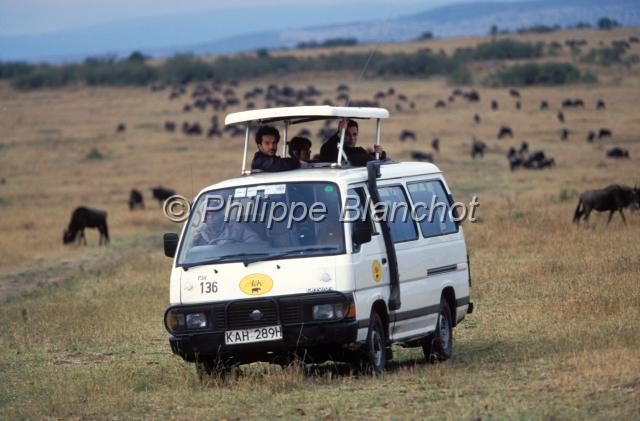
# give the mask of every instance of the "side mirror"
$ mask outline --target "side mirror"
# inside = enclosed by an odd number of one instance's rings
[[[178,243],[179,238],[176,233],[165,233],[163,237],[164,243],[164,250],[165,256],[173,258],[175,255]]]
[[[370,222],[366,221],[359,220],[354,222],[352,234],[352,240],[354,244],[359,245],[370,242],[372,237],[372,230]]]

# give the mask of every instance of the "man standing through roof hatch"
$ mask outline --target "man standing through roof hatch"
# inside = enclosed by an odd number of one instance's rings
[[[350,120],[342,119],[339,124],[338,132],[334,135],[322,145],[320,153],[320,161],[329,162],[337,162],[338,156],[338,148],[340,140],[340,134],[343,128],[346,128],[343,150],[351,165],[356,166],[366,166],[367,161],[375,160],[375,154],[377,151],[380,155],[380,159],[387,159],[386,153],[381,145],[374,144],[372,153],[363,148],[356,146],[358,133],[358,124],[355,120],[349,119]]]
[[[267,172],[275,172],[296,169],[300,167],[300,161],[290,158],[282,158],[276,155],[280,135],[278,130],[272,126],[264,125],[259,128],[256,134],[255,139],[258,149],[254,156],[251,167],[254,170],[261,170]]]

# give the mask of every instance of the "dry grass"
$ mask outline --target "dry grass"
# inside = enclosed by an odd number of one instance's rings
[[[466,225],[465,232],[470,251],[476,312],[456,329],[453,359],[437,366],[424,365],[419,350],[396,350],[396,361],[387,374],[376,378],[350,376],[339,366],[281,368],[262,364],[246,366],[226,381],[200,385],[192,366],[171,355],[161,319],[168,300],[169,260],[163,257],[158,240],[162,232],[179,228],[165,221],[146,188],[162,183],[190,197],[205,185],[239,174],[240,139],[207,140],[163,132],[163,120],[199,120],[206,128],[210,113],[181,114],[183,101],[168,102],[166,93],[152,93],[145,89],[80,88],[18,93],[0,85],[0,180],[0,206],[4,214],[0,222],[0,282],[13,282],[14,292],[59,272],[58,282],[7,299],[0,309],[5,324],[0,335],[0,411],[6,419],[59,417],[112,418],[324,418],[553,419],[557,418],[638,419],[640,404],[640,218],[627,212],[628,227],[623,226],[618,216],[605,228],[606,215],[594,215],[589,226],[577,228],[570,223],[578,191],[614,183],[632,184],[640,180],[639,76],[631,68],[602,71],[600,85],[522,90],[523,111],[516,111],[505,90],[479,89],[483,101],[477,106],[457,102],[444,110],[435,110],[432,104],[452,91],[443,81],[365,81],[353,87],[357,99],[392,85],[417,103],[416,111],[397,113],[383,126],[385,145],[394,159],[407,160],[411,149],[427,150],[433,136],[441,139],[441,151],[436,157],[459,201],[480,195],[479,223]],[[63,248],[60,237],[72,209],[80,203],[108,210],[113,241],[108,249],[97,248],[97,233],[88,231],[89,248]],[[532,149],[543,149],[557,160],[555,170],[509,173],[504,152],[525,139]],[[555,109],[564,97],[583,97],[587,110],[565,111],[571,140],[560,143]],[[297,87],[312,83],[331,97],[341,80],[305,76],[293,81]],[[131,186],[144,189],[147,210],[130,213],[125,203]],[[471,161],[467,152],[473,135],[490,144],[484,160]],[[589,145],[584,139],[587,130],[610,127],[614,138]],[[622,162],[604,159],[605,150],[615,144],[629,149],[632,159]],[[515,140],[495,141],[496,130],[504,123],[515,129]],[[418,142],[400,143],[395,139],[403,127],[417,131]],[[363,125],[360,143],[371,143],[373,130]],[[103,153],[104,159],[86,160],[92,147]],[[607,101],[606,112],[593,110],[597,98]],[[114,128],[119,121],[127,123],[127,132],[117,136]],[[537,111],[543,97],[553,106],[548,112]],[[496,98],[501,110],[492,113],[487,102]],[[471,118],[478,111],[483,122],[476,126]]]

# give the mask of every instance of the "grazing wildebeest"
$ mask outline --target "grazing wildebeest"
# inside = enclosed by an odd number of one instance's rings
[[[477,91],[473,90],[471,90],[463,95],[466,100],[470,102],[478,102],[480,99],[479,93]]]
[[[587,135],[586,141],[587,140],[589,142],[593,142],[595,138],[596,135],[595,132],[591,131],[589,131]]]
[[[577,207],[574,213],[573,222],[578,223],[582,217],[587,222],[591,211],[595,210],[599,212],[610,211],[607,224],[609,224],[615,211],[619,211],[625,225],[627,224],[623,213],[623,208],[637,209],[640,205],[640,189],[614,184],[601,189],[586,191],[580,194]]]
[[[433,138],[431,144],[432,148],[437,152],[439,152],[439,138]]]
[[[511,128],[507,126],[501,126],[496,138],[501,139],[506,136],[513,138],[513,132]]]
[[[562,141],[568,140],[569,134],[569,130],[565,128],[564,127],[561,131],[560,136]]]
[[[405,129],[401,132],[399,137],[401,142],[403,142],[410,139],[415,141],[416,139],[416,135],[413,131]]]
[[[617,158],[615,159],[624,158],[630,158],[628,150],[619,147],[615,147],[607,151],[606,156],[609,158]]]
[[[478,155],[482,158],[484,156],[484,152],[486,148],[486,144],[480,140],[474,139],[473,140],[471,147],[470,155],[472,159],[475,159],[476,155]]]
[[[518,90],[512,88],[510,89],[509,90],[509,94],[513,97],[520,98],[520,94]]]
[[[107,216],[106,212],[101,210],[93,209],[81,206],[74,210],[68,227],[63,233],[63,244],[69,244],[77,240],[81,244],[87,244],[84,232],[84,228],[97,228],[100,233],[99,245],[105,244],[106,245],[109,241],[108,229],[106,220]]]
[[[153,194],[153,198],[158,200],[160,205],[167,199],[172,196],[175,195],[175,191],[161,186],[157,186],[159,187],[152,187],[151,189]]]
[[[435,104],[435,108],[442,108],[446,107],[446,104],[444,100],[438,100]]]
[[[116,132],[118,133],[122,133],[126,131],[126,125],[123,123],[119,123],[116,128]]]
[[[164,126],[164,127],[167,132],[174,132],[176,127],[175,124],[175,122],[169,121],[165,121]]]
[[[495,111],[496,110],[498,110],[498,102],[496,100],[492,100],[491,103],[491,109]]]
[[[433,156],[431,153],[427,153],[418,151],[412,151],[411,154],[411,158],[417,161],[422,161],[433,162]]]
[[[408,100],[407,96],[403,94],[398,94],[398,100],[405,102]]]
[[[600,110],[601,109],[605,109],[605,102],[601,99],[599,99],[596,104],[596,109]]]
[[[557,119],[562,123],[566,122],[565,121],[564,115],[562,111],[558,111],[557,115]]]
[[[191,105],[189,104],[185,104],[183,107],[183,112],[190,112],[192,109]]]
[[[481,120],[480,116],[476,113],[475,115],[474,113],[474,121],[477,125],[478,124],[482,121]]]
[[[540,110],[545,110],[549,108],[548,102],[546,100],[542,100],[539,107]]]
[[[598,133],[598,139],[602,139],[607,137],[610,138],[612,137],[612,131],[609,129],[604,128],[600,128],[599,132]]]
[[[138,190],[134,188],[130,192],[130,194],[128,202],[129,208],[130,210],[134,210],[134,208],[138,207],[143,209],[144,207],[144,203],[142,193]]]

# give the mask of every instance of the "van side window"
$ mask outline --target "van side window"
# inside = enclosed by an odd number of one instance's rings
[[[364,221],[368,222],[371,226],[372,232],[374,234],[376,233],[376,229],[371,217],[370,208],[365,209],[365,205],[367,205],[367,196],[364,187],[356,187],[354,188],[349,188],[347,195],[347,208],[353,209],[357,204],[358,208],[357,214],[348,213],[344,216],[350,220],[354,219],[356,216],[361,220],[364,216]],[[353,244],[353,253],[358,252],[360,248],[360,245]],[[354,227],[352,223],[352,231]]]
[[[395,243],[418,239],[417,229],[411,216],[411,212],[406,195],[402,186],[379,187],[380,200],[386,204],[387,210],[386,219],[390,230],[391,238]]]
[[[414,205],[416,215],[419,222],[424,237],[428,237],[449,234],[457,232],[458,228],[456,223],[451,219],[450,202],[442,184],[439,180],[431,180],[408,183],[408,190]]]

